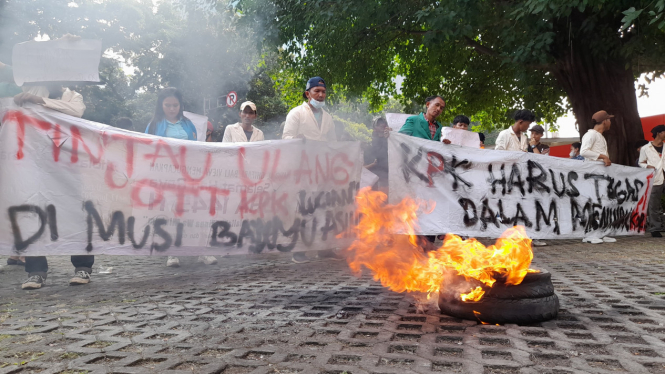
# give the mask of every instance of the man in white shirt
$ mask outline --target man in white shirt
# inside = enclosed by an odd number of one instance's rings
[[[257,112],[256,105],[250,101],[246,101],[241,104],[240,109],[240,116],[241,122],[232,125],[226,126],[222,142],[250,142],[263,141],[264,137],[263,132],[252,125],[257,117]]]
[[[647,231],[651,233],[652,237],[662,237],[661,231],[665,231],[663,227],[661,197],[663,193],[663,183],[665,179],[663,160],[662,156],[663,150],[663,143],[665,140],[665,125],[661,124],[650,130],[655,140],[641,147],[638,165],[643,168],[654,169],[653,185],[651,190],[648,211],[648,227]]]
[[[502,150],[528,152],[529,144],[529,140],[526,132],[531,124],[536,119],[534,113],[528,110],[518,110],[513,117],[515,122],[513,126],[500,132],[495,143],[495,150]],[[547,246],[546,242],[535,239],[532,240],[532,246]]]
[[[606,141],[602,133],[610,129],[611,124],[611,120],[614,116],[609,114],[605,111],[598,111],[592,117],[593,129],[589,129],[586,134],[582,137],[580,155],[584,157],[586,161],[594,161],[599,160],[604,162],[605,166],[611,165]],[[583,237],[583,242],[598,244],[605,242],[616,242],[616,239],[607,236],[600,238],[593,236]]]
[[[294,138],[322,141],[337,141],[335,129],[335,125],[330,114],[324,110],[326,94],[326,86],[325,81],[319,76],[308,79],[303,96],[307,101],[301,105],[291,110],[287,115],[283,132],[282,139],[296,139]],[[317,256],[324,258],[342,259],[333,249],[326,249],[319,252]],[[292,256],[292,261],[296,263],[304,263],[309,261],[304,252],[295,252]]]
[[[307,101],[301,105],[291,110],[286,118],[282,139],[305,138],[310,140],[325,141],[337,141],[335,125],[330,114],[324,110],[326,94],[326,85],[324,80],[319,77],[313,77],[308,80],[303,96]]]
[[[526,133],[531,123],[535,121],[535,116],[530,110],[518,110],[513,117],[515,121],[514,125],[507,129],[500,132],[495,143],[495,150],[502,150],[527,152],[528,146],[528,137]]]
[[[602,133],[610,129],[611,124],[611,120],[614,116],[609,114],[605,111],[599,111],[593,115],[592,120],[594,127],[593,129],[589,129],[582,139],[581,144],[580,155],[584,157],[586,161],[594,161],[599,160],[604,162],[606,166],[610,166],[611,162],[608,151],[606,141]]]

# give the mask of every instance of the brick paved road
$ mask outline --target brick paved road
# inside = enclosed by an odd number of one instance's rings
[[[70,287],[66,283],[74,271],[66,258],[52,258],[48,285],[40,290],[24,292],[19,287],[25,276],[22,267],[0,268],[0,373],[7,373],[278,373],[538,373],[665,373],[665,240],[638,237],[619,239],[618,243],[593,246],[571,241],[550,242],[550,247],[537,248],[533,267],[551,270],[562,308],[558,320],[531,326],[488,326],[439,315],[435,310],[417,315],[412,296],[386,291],[368,277],[355,278],[342,262],[316,261],[306,264],[292,264],[287,255],[239,256],[224,258],[221,265],[207,266],[196,264],[193,257],[184,260],[180,269],[165,268],[165,258],[99,256],[96,263],[114,267],[112,274],[93,274],[93,282],[87,286]]]

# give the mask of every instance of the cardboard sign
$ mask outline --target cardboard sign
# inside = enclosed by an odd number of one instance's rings
[[[102,53],[102,45],[101,40],[82,39],[75,41],[60,39],[49,41],[33,41],[16,44],[13,49],[12,56],[12,65],[15,83],[20,87],[25,83],[54,82],[100,82],[98,69]]]
[[[451,141],[451,144],[468,147],[475,148],[480,148],[480,139],[478,133],[470,131],[448,127],[444,127],[442,130],[441,140],[446,139]]]
[[[17,108],[10,99],[0,101],[0,188],[3,192],[0,209],[0,255],[18,254],[27,256],[77,254],[148,255],[214,255],[323,249],[343,246],[355,221],[355,196],[359,187],[362,167],[360,142],[321,142],[298,140],[267,141],[250,143],[209,143],[165,138],[123,130],[69,116],[42,108]]]
[[[406,197],[416,198],[436,203],[433,212],[419,216],[419,234],[430,235],[449,233],[474,237],[499,237],[506,229],[516,225],[524,226],[529,237],[539,239],[558,239],[640,234],[645,232],[647,207],[653,179],[653,170],[616,165],[605,167],[602,162],[565,159],[523,152],[483,150],[441,143],[393,133],[388,140],[390,169],[389,174],[390,202],[395,203]]]
[[[390,113],[386,113],[386,120],[389,128],[390,128],[395,132],[399,131],[409,117],[413,116],[412,114]]]

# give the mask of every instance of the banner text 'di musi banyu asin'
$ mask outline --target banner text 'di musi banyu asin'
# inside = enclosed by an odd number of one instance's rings
[[[35,107],[19,108],[4,99],[0,104],[1,124],[0,186],[3,192],[0,209],[4,213],[0,219],[0,254],[45,255],[69,254],[162,255],[196,255],[322,249],[340,246],[355,221],[355,196],[358,190],[362,165],[359,142],[324,143],[298,140],[270,141],[238,144],[194,142],[157,137],[122,130]]]

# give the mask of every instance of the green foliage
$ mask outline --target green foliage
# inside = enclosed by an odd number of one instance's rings
[[[333,120],[336,126],[338,135],[338,140],[355,140],[363,142],[371,142],[371,130],[365,125],[361,123],[353,122],[342,118],[336,115],[332,115]]]
[[[462,113],[481,123],[482,129],[503,128],[511,123],[510,116],[515,109],[528,108],[536,112],[541,122],[552,123],[571,108],[559,72],[561,58],[570,50],[571,43],[579,43],[599,61],[612,61],[633,69],[635,75],[664,68],[665,46],[663,32],[635,9],[651,8],[655,18],[664,0],[658,2],[626,0],[556,0],[488,1],[472,0],[436,2],[385,0],[313,0],[305,2],[298,0],[242,0],[240,4],[246,12],[270,26],[265,39],[268,46],[280,48],[281,70],[276,80],[283,91],[299,87],[307,76],[322,75],[333,89],[330,98],[359,97],[367,99],[372,110],[381,110],[390,96],[397,98],[405,109],[421,108],[427,95],[440,94],[447,100],[447,110],[440,119],[445,122]],[[636,26],[620,31],[622,19]],[[399,91],[395,83],[397,76],[404,79]]]

